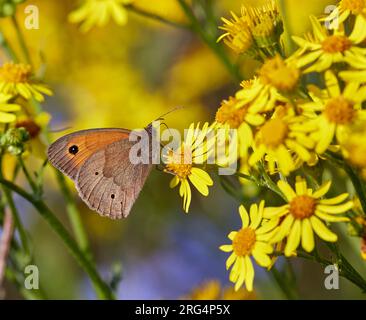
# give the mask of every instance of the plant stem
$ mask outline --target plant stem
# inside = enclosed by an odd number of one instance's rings
[[[345,278],[354,284],[358,287],[364,292],[366,292],[366,280],[357,272],[343,255],[339,251],[339,250],[334,248],[334,244],[328,243],[327,244],[330,249],[336,256],[337,260],[333,261],[321,257],[316,253],[312,253],[312,254],[304,252],[298,251],[297,256],[308,260],[318,262],[324,267],[335,264],[338,266],[339,271],[339,275]]]
[[[65,178],[61,172],[54,168],[58,185],[65,200],[66,204],[66,209],[71,226],[77,242],[79,246],[84,252],[88,258],[92,260],[92,253],[89,242],[87,234],[82,221],[80,213],[75,202],[75,200],[67,184]],[[33,99],[32,103],[38,113],[43,112],[42,107],[39,102]],[[50,143],[51,141],[48,132],[45,132],[44,135],[47,142]]]
[[[280,288],[287,299],[292,300],[294,300],[298,298],[296,294],[288,287],[287,282],[285,278],[274,266],[270,270],[273,277]]]
[[[65,200],[66,204],[66,208],[73,232],[75,236],[77,242],[81,250],[84,252],[88,259],[92,260],[93,259],[86,231],[72,194],[67,186],[66,181],[62,173],[57,170],[55,170],[56,177],[60,188]]]
[[[24,249],[27,254],[29,254],[29,249],[26,232],[22,224],[16,207],[11,193],[7,187],[3,185],[2,184],[1,188],[3,192],[4,198],[7,204],[8,205],[14,221],[16,229],[18,230],[23,249]],[[2,166],[2,154],[0,154],[0,179],[4,178],[3,177]]]
[[[26,168],[25,164],[21,155],[18,156],[18,161],[24,173],[27,180],[31,187],[34,194],[37,194],[38,192],[38,188],[30,175],[27,168]]]
[[[200,37],[207,45],[216,55],[227,69],[232,76],[236,81],[242,81],[243,79],[237,66],[231,62],[222,46],[218,45],[215,37],[208,33],[206,31],[202,26],[195,15],[190,6],[183,0],[177,0],[190,22],[192,30],[196,32]]]
[[[364,183],[360,178],[355,171],[344,159],[344,158],[332,152],[327,152],[326,154],[329,159],[330,160],[334,163],[341,167],[347,174],[349,177],[354,187],[361,204],[363,211],[364,215],[366,215],[366,188]]]
[[[16,32],[18,40],[24,55],[25,61],[28,64],[32,66],[32,64],[29,52],[24,38],[20,29],[20,27],[16,18],[14,14],[11,18],[12,22]]]
[[[278,0],[277,2],[283,22],[285,31],[287,36],[286,35],[288,47],[288,52],[291,53],[294,51],[294,45],[293,41],[291,37],[291,29],[289,24],[289,20],[287,17],[287,11],[286,7],[285,0]]]
[[[137,7],[132,4],[130,5],[126,5],[125,8],[141,16],[158,21],[173,27],[185,29],[191,28],[187,25],[172,21],[151,12],[145,11],[144,9]]]
[[[0,178],[0,183],[7,188],[8,188],[15,192],[28,201],[36,208],[39,213],[48,223],[63,241],[82,268],[87,272],[93,284],[99,298],[104,299],[113,299],[114,296],[110,289],[102,279],[88,258],[83,253],[62,224],[53,213],[41,199],[34,198],[33,196],[13,183],[2,178]]]

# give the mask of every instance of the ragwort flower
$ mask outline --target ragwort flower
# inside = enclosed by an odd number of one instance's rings
[[[310,18],[313,29],[313,33],[303,38],[296,36],[291,37],[300,48],[289,60],[294,60],[298,68],[305,68],[304,73],[315,72],[321,72],[330,68],[335,63],[346,62],[353,66],[357,67],[357,64],[353,60],[348,58],[350,56],[360,57],[365,55],[365,49],[356,46],[365,39],[366,34],[363,35],[365,29],[361,29],[360,25],[355,25],[352,33],[347,37],[343,28],[336,30],[330,35],[329,32],[325,27],[320,24],[316,17],[312,16]]]
[[[206,122],[200,130],[199,123],[195,129],[194,124],[192,124],[187,133],[185,141],[175,150],[169,150],[167,154],[163,155],[164,159],[165,167],[164,171],[174,175],[174,177],[170,183],[170,187],[173,188],[180,184],[179,190],[179,194],[183,199],[183,208],[185,212],[188,212],[191,201],[191,189],[190,184],[192,184],[202,195],[207,196],[209,192],[208,187],[213,185],[213,182],[208,173],[199,167],[203,165],[209,156],[215,139],[208,138],[212,128]]]
[[[232,267],[230,274],[230,281],[235,283],[235,290],[238,290],[245,283],[247,291],[253,291],[254,269],[251,257],[262,267],[269,267],[271,263],[270,255],[273,251],[273,246],[268,243],[269,239],[273,236],[274,232],[279,220],[277,218],[266,221],[262,220],[265,210],[264,205],[264,201],[260,201],[259,207],[256,203],[251,205],[249,215],[243,205],[238,208],[242,223],[242,228],[237,231],[232,231],[227,237],[233,242],[227,245],[223,245],[219,248],[225,252],[232,252],[226,262],[226,269]]]
[[[82,32],[86,32],[90,30],[95,25],[99,27],[105,26],[109,22],[111,18],[119,25],[125,25],[127,22],[127,12],[124,6],[129,4],[133,2],[133,0],[85,0],[81,6],[74,11],[69,14],[69,21],[72,23],[82,23],[80,28]]]
[[[278,181],[278,186],[286,198],[288,203],[280,207],[266,208],[264,218],[281,218],[282,222],[271,240],[273,244],[281,241],[287,237],[287,242],[284,250],[285,256],[290,256],[294,254],[300,243],[305,251],[310,252],[315,248],[314,231],[323,241],[333,242],[337,241],[337,235],[328,229],[323,221],[330,222],[335,222],[350,221],[347,217],[339,215],[345,213],[353,207],[353,201],[343,202],[348,198],[348,194],[344,193],[332,198],[326,199],[321,198],[330,190],[331,182],[325,183],[316,190],[308,187],[305,179],[298,177],[295,186],[295,190],[286,182],[282,180]]]
[[[33,98],[41,103],[44,99],[44,95],[52,95],[52,91],[47,87],[45,85],[38,82],[33,79],[33,75],[30,66],[22,63],[7,62],[3,64],[0,68],[0,93],[13,96],[19,95],[28,100]]]

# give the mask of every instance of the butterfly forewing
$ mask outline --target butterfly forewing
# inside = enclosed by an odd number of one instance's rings
[[[69,134],[62,137],[53,143],[48,150],[48,158],[52,165],[74,180],[79,170],[84,163],[92,154],[110,144],[128,138],[130,130],[110,128],[112,129],[94,129],[84,130]]]
[[[83,165],[80,169],[76,179],[76,186],[82,199],[86,202],[89,207],[102,215],[112,218],[118,218],[127,217],[133,204],[138,196],[152,167],[150,164],[132,164],[129,159],[129,151],[133,144],[127,140],[123,140],[112,143],[105,148],[93,154]]]

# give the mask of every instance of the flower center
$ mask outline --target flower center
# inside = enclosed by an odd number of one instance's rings
[[[340,8],[344,10],[349,10],[354,14],[360,14],[365,9],[366,5],[365,0],[342,0],[340,3]]]
[[[191,174],[192,164],[192,156],[190,151],[186,149],[186,151],[182,150],[179,152],[175,152],[172,150],[169,151],[167,157],[166,166],[165,170],[172,173],[177,176],[181,179],[185,179]]]
[[[349,40],[346,36],[338,35],[331,35],[326,38],[322,43],[322,47],[325,52],[330,53],[334,53],[343,52],[351,48],[352,44],[351,40]]]
[[[235,104],[239,101],[235,98],[230,96],[229,100],[224,100],[221,105],[221,106],[217,111],[216,116],[215,118],[218,123],[223,124],[228,124],[231,128],[235,129],[239,127],[243,122],[245,118],[247,112],[247,108],[243,107],[238,109]]]
[[[289,91],[293,90],[296,86],[300,75],[299,71],[295,66],[288,65],[281,57],[277,56],[273,58],[266,61],[263,65],[259,71],[259,76],[263,83],[272,85],[279,90],[284,91]]]
[[[17,129],[18,128],[22,127],[26,129],[29,134],[30,138],[34,138],[37,137],[41,130],[40,126],[32,120],[31,119],[19,121],[16,124]]]
[[[3,65],[0,69],[0,79],[5,82],[8,83],[23,83],[28,81],[31,75],[31,68],[29,65],[21,64],[23,63],[16,64],[12,62],[8,62]]]
[[[234,253],[238,256],[245,256],[250,254],[254,246],[256,241],[256,237],[255,230],[252,229],[248,227],[240,230],[238,232],[235,236],[232,243]]]
[[[356,111],[353,106],[353,103],[344,97],[343,96],[339,96],[330,100],[326,105],[325,108],[325,114],[328,119],[332,122],[338,124],[348,124],[352,122],[356,114]]]
[[[306,195],[302,195],[300,196],[296,196],[290,203],[290,207],[289,212],[293,215],[295,219],[300,219],[300,220],[311,217],[315,212],[316,204],[316,200],[312,197]]]
[[[275,119],[271,119],[264,124],[261,128],[261,142],[270,148],[275,148],[284,143],[285,139],[287,138],[288,132],[289,131],[287,123],[280,118],[273,118]]]

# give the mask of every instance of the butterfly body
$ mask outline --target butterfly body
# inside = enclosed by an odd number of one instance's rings
[[[126,129],[110,128],[108,129],[91,129],[79,131],[63,136],[52,144],[48,150],[48,157],[51,164],[73,180],[80,196],[85,203],[93,210],[104,216],[114,219],[127,217],[145,182],[152,168],[151,162],[134,164],[130,162],[129,152],[137,140],[129,137],[135,133]],[[149,135],[150,141],[152,136],[152,124],[145,129]]]

